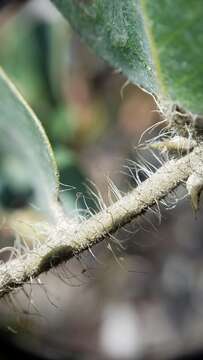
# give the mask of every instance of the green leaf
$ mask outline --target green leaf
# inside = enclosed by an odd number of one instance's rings
[[[177,103],[194,112],[203,112],[203,24],[202,20],[203,12],[203,5],[202,0],[189,1],[185,0],[158,0],[154,1],[150,0],[52,0],[70,22],[75,30],[79,32],[84,40],[101,56],[116,68],[122,70],[129,80],[161,98]]]
[[[76,0],[51,0],[56,4],[59,9],[70,22],[74,29],[79,32],[81,36],[98,54],[115,67],[123,72],[132,82],[140,85],[150,91],[155,92],[157,87],[152,68],[152,62],[150,52],[140,11],[136,5],[136,0]]]
[[[145,22],[147,25],[151,48],[154,53],[154,61],[156,64],[157,75],[162,87],[162,92],[165,96],[170,95],[170,98],[184,107],[192,111],[203,113],[203,24],[202,20],[203,12],[203,4],[202,0],[189,1],[185,0],[176,0],[175,2],[168,0],[156,1],[142,0],[143,8],[143,12],[146,18]]]
[[[22,97],[4,73],[0,68],[0,151],[3,152],[3,156],[14,156],[23,166],[29,183],[34,187],[35,193],[35,204],[39,207],[41,211],[53,216],[55,211],[55,205],[58,194],[58,177],[57,170],[53,154],[49,142],[40,122]],[[15,170],[13,176],[15,179]]]

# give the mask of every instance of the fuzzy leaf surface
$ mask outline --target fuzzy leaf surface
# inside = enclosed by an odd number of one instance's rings
[[[190,111],[203,113],[203,24],[202,20],[203,12],[203,5],[202,0],[189,1],[185,0],[178,0],[174,1],[168,0],[77,0],[52,0],[69,21],[73,27],[96,53],[102,57],[117,69],[121,70],[129,80],[161,98],[178,103]]]

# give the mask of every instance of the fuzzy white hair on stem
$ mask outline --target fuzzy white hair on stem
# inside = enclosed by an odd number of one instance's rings
[[[18,287],[21,287],[28,282],[54,267],[69,261],[73,257],[78,256],[84,251],[89,249],[93,253],[92,246],[103,240],[109,239],[109,234],[113,235],[120,229],[122,229],[133,220],[137,221],[151,208],[155,206],[158,202],[170,207],[175,206],[179,200],[177,194],[172,192],[179,185],[186,181],[193,174],[197,173],[201,178],[203,173],[202,159],[203,155],[203,147],[201,141],[197,141],[197,145],[178,158],[169,159],[167,162],[152,149],[148,150],[157,162],[157,170],[147,162],[136,163],[134,171],[137,184],[137,187],[124,195],[120,191],[111,181],[109,186],[111,206],[102,205],[102,209],[97,213],[88,207],[86,200],[84,198],[84,203],[89,213],[89,217],[82,219],[79,222],[66,217],[58,203],[55,207],[55,211],[57,215],[57,224],[48,226],[43,229],[43,236],[45,236],[45,241],[41,242],[37,240],[33,249],[29,249],[28,244],[25,239],[22,239],[22,243],[25,248],[25,252],[22,256],[21,251],[18,256],[0,266],[0,296],[3,296]],[[184,123],[183,129],[187,137],[191,127]],[[146,178],[143,182],[140,176],[143,172]],[[152,226],[151,219],[147,219],[148,225]],[[40,228],[38,228],[40,238]],[[182,118],[186,119],[185,114]],[[139,226],[143,226],[140,222]]]

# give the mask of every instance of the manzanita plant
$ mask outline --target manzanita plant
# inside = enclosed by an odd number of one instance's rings
[[[90,48],[119,71],[124,73],[128,80],[153,96],[165,124],[167,131],[146,145],[166,152],[168,160],[146,180],[124,196],[117,193],[118,199],[111,207],[103,207],[100,212],[82,221],[69,219],[65,213],[58,199],[58,172],[51,147],[40,122],[2,70],[0,72],[0,111],[1,149],[5,155],[12,152],[23,162],[29,179],[35,189],[35,199],[38,206],[47,216],[47,222],[39,230],[39,238],[35,240],[34,248],[19,254],[0,266],[0,293],[1,297],[43,273],[87,249],[106,238],[150,208],[154,206],[180,184],[185,182],[195,212],[198,210],[199,196],[203,186],[203,168],[202,164],[203,152],[202,138],[203,122],[201,115],[203,111],[203,73],[202,50],[203,44],[202,19],[203,9],[202,0],[191,1],[179,0],[175,2],[168,0],[76,0],[52,0],[57,7]],[[44,241],[40,242],[41,233]]]

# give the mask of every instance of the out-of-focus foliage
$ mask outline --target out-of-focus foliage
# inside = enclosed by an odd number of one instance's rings
[[[1,47],[0,52],[0,62],[2,66],[19,89],[22,94],[38,115],[44,126],[53,146],[60,173],[60,181],[66,185],[73,186],[72,191],[67,191],[60,194],[67,209],[73,209],[75,206],[75,196],[76,192],[85,190],[84,186],[85,178],[83,172],[80,168],[77,158],[77,154],[74,148],[78,148],[84,139],[79,133],[81,128],[80,124],[82,117],[74,103],[69,100],[69,95],[67,91],[69,80],[68,63],[69,65],[69,30],[67,24],[60,18],[53,21],[48,21],[28,14],[21,13],[2,27],[0,34]],[[32,201],[32,187],[28,178],[26,177],[25,164],[14,157],[3,156],[1,163],[1,181],[0,194],[2,207],[8,208],[12,208],[24,206]],[[19,127],[17,120],[14,116],[15,126]],[[13,169],[12,176],[10,169],[11,163]],[[95,116],[90,114],[90,120]]]
[[[58,195],[58,175],[53,153],[45,133],[39,121],[12,84],[2,70],[0,70],[0,149],[2,152],[3,161],[9,155],[18,160],[22,164],[28,181],[34,187],[37,205],[44,211],[51,214],[51,209],[53,204],[56,200]],[[15,169],[11,168],[10,173]],[[11,160],[10,167],[12,162]]]

